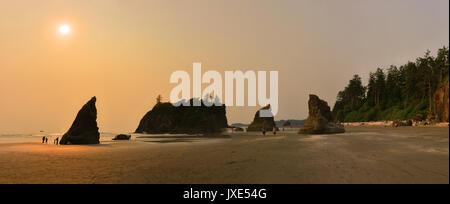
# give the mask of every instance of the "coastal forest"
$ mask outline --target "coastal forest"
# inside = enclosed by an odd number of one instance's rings
[[[370,73],[367,86],[363,85],[360,75],[354,75],[345,89],[338,93],[336,102],[333,111],[337,121],[342,122],[363,122],[376,121],[399,120],[409,120],[419,117],[432,117],[440,111],[434,96],[441,90],[448,92],[449,74],[449,51],[448,47],[443,47],[434,55],[428,50],[423,57],[419,57],[413,62],[409,62],[399,67],[391,65],[389,68],[379,68]],[[445,106],[448,110],[448,99]],[[447,92],[446,97],[449,97]]]

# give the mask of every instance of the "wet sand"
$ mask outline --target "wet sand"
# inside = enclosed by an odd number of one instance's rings
[[[104,142],[100,145],[76,146],[66,146],[44,145],[38,142],[26,143],[0,144],[0,183],[187,183],[191,184],[214,183],[222,184],[231,183],[250,183],[255,184],[264,183],[444,183],[449,184],[449,127],[441,128],[402,127],[398,128],[360,127],[347,127],[347,133],[335,135],[302,136],[293,132],[279,132],[275,137],[271,134],[264,137],[257,133],[229,133],[230,137],[201,139],[197,137],[174,136],[168,139],[160,138],[135,138],[131,141]]]

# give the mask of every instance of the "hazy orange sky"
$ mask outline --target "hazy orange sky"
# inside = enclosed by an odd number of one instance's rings
[[[157,95],[161,93],[167,101],[171,89],[176,85],[168,83],[171,73],[176,70],[192,71],[192,62],[203,62],[203,70],[279,70],[279,110],[276,119],[306,119],[308,94],[315,93],[333,105],[338,91],[344,87],[353,74],[359,74],[366,78],[369,72],[378,67],[402,64],[421,56],[428,49],[434,52],[449,42],[449,0],[283,0],[279,1],[273,0],[160,0],[0,0],[0,133],[29,133],[44,130],[51,132],[63,132],[68,129],[81,106],[93,96],[97,96],[98,119],[100,131],[113,132],[129,132],[134,131],[143,115],[153,107]],[[227,108],[229,124],[237,122],[250,123],[257,108]],[[58,34],[58,26],[64,23],[70,24],[73,32],[66,36]]]

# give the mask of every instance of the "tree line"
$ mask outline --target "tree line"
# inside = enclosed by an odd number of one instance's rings
[[[419,114],[426,116],[430,114],[434,116],[433,96],[437,89],[449,82],[449,51],[448,47],[443,47],[437,51],[436,56],[431,55],[431,51],[427,51],[424,56],[416,59],[415,62],[409,62],[399,67],[392,65],[388,68],[377,68],[375,72],[371,72],[366,86],[363,85],[360,75],[354,75],[345,89],[338,93],[336,102],[333,111],[337,121],[344,122],[376,121],[393,120],[403,120],[412,119]]]

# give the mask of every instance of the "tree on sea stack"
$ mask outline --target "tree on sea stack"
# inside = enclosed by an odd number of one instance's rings
[[[160,104],[162,103],[162,95],[158,95],[156,99],[157,102],[155,103]]]
[[[96,103],[96,97],[94,96],[84,105],[78,113],[72,125],[68,131],[64,134],[59,144],[65,145],[70,144],[99,144],[100,135],[99,130],[96,119],[97,119],[97,111],[95,103]]]
[[[334,117],[327,103],[319,98],[318,96],[314,95],[310,95],[308,104],[309,108],[309,115],[306,123],[299,129],[299,134],[325,134],[344,133],[345,131],[344,126],[334,123]]]

